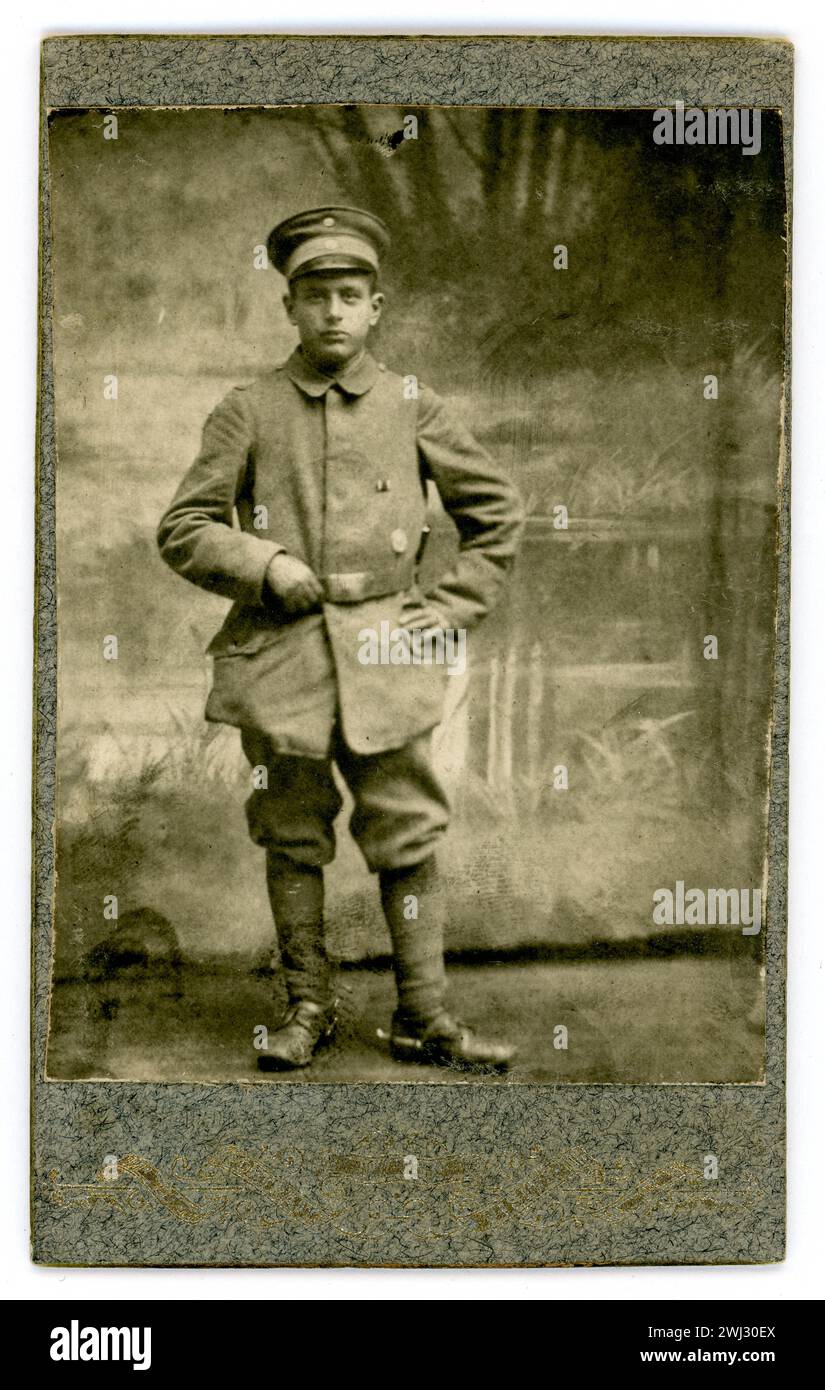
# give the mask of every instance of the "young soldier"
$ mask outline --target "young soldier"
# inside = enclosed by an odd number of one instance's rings
[[[280,222],[268,238],[269,257],[288,282],[283,304],[301,342],[286,362],[254,384],[232,389],[205,423],[201,449],[158,527],[162,558],[185,579],[235,601],[211,647],[215,673],[205,717],[237,726],[257,782],[246,806],[250,835],[266,852],[266,874],[290,1006],[259,1060],[263,1069],[303,1068],[336,1028],[333,977],[325,948],[323,867],[335,857],[333,822],[342,805],[331,768],[334,761],[355,799],[350,827],[370,870],[377,873],[394,955],[399,1004],[390,1028],[393,1057],[472,1070],[506,1069],[514,1050],[457,1022],[447,1009],[443,946],[446,901],[433,852],[448,823],[448,802],[430,763],[431,733],[442,717],[447,668],[438,664],[364,665],[359,658],[364,630],[469,629],[477,624],[494,604],[513,561],[522,516],[517,492],[439,398],[427,388],[413,390],[369,354],[366,339],[381,316],[383,296],[376,287],[380,260],[390,240],[380,219],[358,209],[326,206]],[[423,594],[415,571],[426,522],[426,480],[432,480],[460,535],[456,568]]]

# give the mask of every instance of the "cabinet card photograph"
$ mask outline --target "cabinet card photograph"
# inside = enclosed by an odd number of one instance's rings
[[[792,50],[781,40],[259,37],[86,36],[45,41],[42,121],[34,1030],[36,1259],[66,1263],[363,1265],[744,1262],[781,1258],[783,1235],[785,836],[788,665],[788,456]]]

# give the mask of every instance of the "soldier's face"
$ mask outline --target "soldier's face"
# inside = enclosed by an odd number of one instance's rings
[[[372,289],[373,282],[369,274],[334,274],[309,274],[296,280],[284,300],[289,319],[298,329],[303,350],[313,363],[322,368],[339,368],[357,355],[365,345],[370,330],[379,320],[384,296]]]

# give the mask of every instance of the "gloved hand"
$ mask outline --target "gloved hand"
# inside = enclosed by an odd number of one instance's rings
[[[298,614],[306,612],[316,607],[323,597],[323,587],[319,579],[305,562],[285,552],[281,552],[274,556],[266,570],[265,585],[289,614]]]

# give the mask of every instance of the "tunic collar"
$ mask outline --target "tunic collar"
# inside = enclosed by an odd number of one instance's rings
[[[296,386],[310,396],[319,397],[335,384],[347,394],[355,396],[364,394],[371,389],[381,368],[369,352],[365,349],[356,362],[348,366],[338,375],[328,376],[313,366],[298,345],[284,365],[284,369]]]

